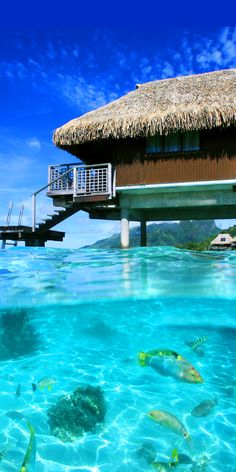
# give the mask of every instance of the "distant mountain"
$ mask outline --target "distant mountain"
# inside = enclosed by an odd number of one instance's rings
[[[181,246],[190,243],[198,243],[209,239],[213,239],[222,230],[216,226],[213,220],[201,220],[197,221],[182,221],[178,223],[169,223],[151,224],[147,225],[147,246],[154,246],[167,245],[174,246]],[[120,234],[114,234],[112,237],[98,241],[91,246],[90,247],[105,249],[114,248],[120,248]],[[136,227],[130,230],[130,246],[133,247],[140,246],[140,228]]]

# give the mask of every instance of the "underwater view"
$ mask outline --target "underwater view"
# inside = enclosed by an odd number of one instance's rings
[[[236,472],[236,373],[236,320],[235,313],[236,291],[236,251],[198,253],[169,247],[138,248],[129,250],[61,249],[18,247],[0,251],[0,371],[1,385],[0,408],[0,472],[130,472],[167,471],[171,470],[193,472]]]

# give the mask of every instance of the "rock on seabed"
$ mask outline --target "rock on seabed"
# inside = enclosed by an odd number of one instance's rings
[[[57,437],[64,442],[71,442],[75,440],[86,432],[96,432],[100,424],[104,422],[106,410],[106,405],[103,392],[99,386],[96,387],[90,385],[76,388],[73,393],[58,400],[56,404],[51,407],[48,411],[49,422],[51,434]]]

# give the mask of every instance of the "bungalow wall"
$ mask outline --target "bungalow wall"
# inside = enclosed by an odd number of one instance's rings
[[[120,156],[116,160],[116,176],[117,186],[144,184],[152,184],[178,182],[183,182],[202,181],[228,179],[236,178],[236,128],[231,128],[233,129],[205,131],[200,132],[200,151],[195,151],[182,153],[178,152],[159,154],[146,154],[146,140],[140,140],[139,145],[136,142],[133,154],[133,161],[129,162],[131,154],[127,155],[123,150],[123,160],[121,148],[119,152]]]
[[[236,178],[236,128],[232,126],[224,129],[218,128],[211,130],[204,130],[200,131],[200,150],[196,151],[147,154],[147,139],[143,137],[138,138],[119,140],[110,140],[93,143],[67,149],[72,153],[78,156],[85,162],[89,164],[111,162],[116,170],[116,185],[118,186],[180,182],[185,182],[230,179]]]
[[[220,159],[202,158],[196,158],[192,157],[186,158],[177,158],[166,161],[162,160],[154,162],[153,161],[149,161],[142,163],[138,163],[134,166],[128,165],[120,165],[116,166],[116,185],[119,186],[146,184],[155,184],[202,181],[220,180],[236,178],[236,155],[235,158],[230,159],[226,157]]]

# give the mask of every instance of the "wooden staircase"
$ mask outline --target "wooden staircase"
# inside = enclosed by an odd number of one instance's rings
[[[66,232],[51,230],[57,225],[76,213],[83,210],[89,213],[91,218],[98,211],[102,211],[103,207],[100,208],[100,204],[104,202],[96,198],[96,202],[85,201],[79,202],[73,201],[65,208],[59,210],[55,210],[52,214],[48,214],[46,218],[42,222],[36,223],[34,231],[33,227],[20,224],[13,226],[9,224],[0,227],[0,240],[2,240],[2,249],[4,249],[6,245],[10,245],[17,246],[18,242],[22,241],[25,242],[25,246],[32,246],[36,247],[45,246],[45,242],[50,241],[63,241]]]
[[[46,215],[50,218],[47,218],[40,223],[36,224],[35,231],[32,230],[32,227],[20,225],[12,226],[10,225],[0,226],[0,240],[2,240],[2,248],[4,249],[7,244],[13,244],[6,241],[14,241],[13,245],[17,245],[18,241],[24,241],[26,246],[44,246],[48,240],[55,241],[63,241],[64,235],[65,237],[65,232],[52,230],[51,229],[66,219],[82,209],[82,205],[75,203],[71,203],[71,205],[65,209],[57,210],[51,215]]]
[[[55,210],[53,214],[47,215],[49,218],[44,219],[43,222],[40,223],[36,225],[35,234],[36,232],[38,236],[39,235],[43,234],[55,226],[74,214],[82,209],[82,205],[77,203],[72,202],[67,208],[59,210]]]
[[[72,164],[49,166],[49,182],[32,194],[32,227],[28,226],[23,226],[21,222],[23,214],[23,209],[20,213],[17,226],[10,225],[11,216],[13,204],[10,205],[6,221],[6,225],[0,227],[0,240],[2,240],[2,248],[4,249],[6,244],[17,245],[18,241],[24,241],[26,246],[44,246],[46,241],[63,241],[65,234],[64,232],[51,230],[58,224],[79,211],[84,210],[91,214],[95,211],[96,207],[107,201],[111,202],[113,197],[112,172],[112,168],[110,163],[105,164],[85,165],[81,164]],[[36,199],[41,192],[47,190],[47,196],[56,199],[56,204],[53,200],[54,205],[61,205],[63,208],[59,210],[55,210],[52,214],[48,214],[46,219],[37,224],[36,215],[37,210]]]

